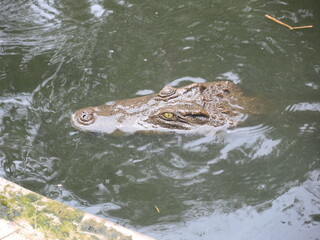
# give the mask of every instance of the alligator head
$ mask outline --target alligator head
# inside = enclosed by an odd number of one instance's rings
[[[245,97],[237,85],[228,81],[219,81],[221,82],[201,83],[196,83],[180,88],[175,88],[168,86],[164,87],[159,93],[136,98],[117,101],[110,104],[100,106],[88,107],[77,110],[72,116],[71,121],[73,126],[81,130],[87,131],[111,133],[118,132],[130,133],[143,131],[168,132],[181,132],[192,131],[196,132],[210,128],[216,128],[224,126],[228,128],[234,127],[245,118],[246,113],[250,112],[255,101],[255,98]]]

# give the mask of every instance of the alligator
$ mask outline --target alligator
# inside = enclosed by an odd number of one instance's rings
[[[105,104],[100,106],[86,107],[78,110],[72,114],[71,121],[72,125],[79,130],[95,132],[114,133],[155,132],[175,132],[179,133],[200,132],[207,133],[210,129],[227,128],[234,128],[244,121],[251,114],[260,114],[261,105],[258,98],[245,96],[239,86],[229,81],[215,81],[217,82],[199,83],[193,83],[184,87],[176,88],[170,86],[166,86],[158,93],[148,95],[131,99],[127,99]]]

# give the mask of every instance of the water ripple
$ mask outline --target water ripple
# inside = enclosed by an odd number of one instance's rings
[[[309,111],[320,112],[320,103],[318,102],[311,103],[307,102],[303,102],[301,103],[293,104],[286,107],[286,111],[296,112],[297,111]]]

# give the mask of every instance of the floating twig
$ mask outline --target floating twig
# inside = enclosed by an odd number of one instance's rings
[[[157,212],[160,213],[160,209],[156,206],[154,206]]]
[[[275,18],[274,18],[267,14],[265,14],[265,17],[269,18],[269,19],[274,21],[290,29],[291,30],[304,29],[309,28],[313,28],[313,25],[301,26],[297,27],[293,27]]]
[[[293,27],[292,26],[292,30],[300,29],[313,28],[313,25],[309,25],[305,26]]]

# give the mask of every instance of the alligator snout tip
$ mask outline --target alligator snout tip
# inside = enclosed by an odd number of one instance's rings
[[[73,116],[73,120],[80,124],[85,125],[89,125],[95,122],[96,118],[96,115],[93,109],[87,108],[83,109],[81,109],[75,112]]]

